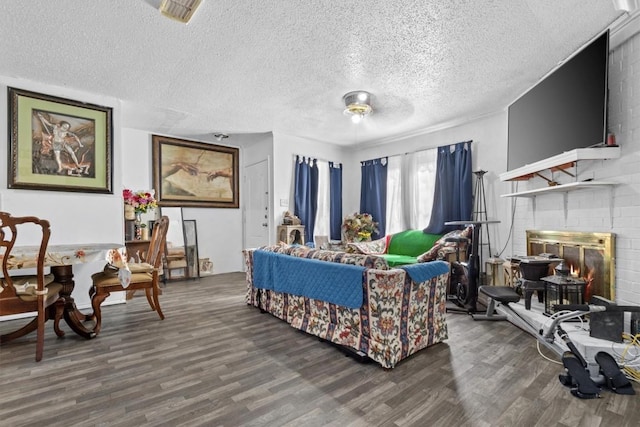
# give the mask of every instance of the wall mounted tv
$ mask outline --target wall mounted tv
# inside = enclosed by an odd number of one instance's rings
[[[607,129],[607,84],[609,41],[608,30],[591,42],[509,106],[508,111],[508,150],[507,169],[511,170],[578,148],[583,148],[605,143]]]

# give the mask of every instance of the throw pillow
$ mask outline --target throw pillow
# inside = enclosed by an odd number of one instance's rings
[[[358,253],[372,255],[380,254],[384,254],[386,249],[387,243],[387,239],[388,238],[384,237],[373,241],[363,242],[351,242],[346,244],[348,248],[352,249],[351,253]]]
[[[439,239],[436,243],[445,246],[454,247],[458,244],[455,242],[446,242],[447,238],[451,238],[453,237],[460,238],[464,238],[471,239],[472,233],[472,227],[468,227],[461,230],[454,230],[446,234]]]
[[[461,230],[454,230],[444,235],[438,240],[436,242],[430,250],[424,253],[417,258],[417,262],[427,262],[443,258],[446,254],[448,252],[458,244],[455,242],[446,242],[447,238],[456,237],[462,237],[470,239],[472,234],[472,227],[468,227]]]
[[[437,259],[438,254],[438,250],[440,249],[442,245],[435,243],[430,250],[424,253],[417,257],[417,262],[420,263],[432,261]]]

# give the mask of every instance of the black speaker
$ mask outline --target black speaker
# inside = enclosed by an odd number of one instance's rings
[[[622,342],[623,327],[624,319],[624,312],[620,311],[618,312],[598,312],[590,313],[590,336],[596,338],[602,339],[615,342]],[[598,296],[592,296],[590,303],[594,305],[607,306],[615,306],[614,302]]]

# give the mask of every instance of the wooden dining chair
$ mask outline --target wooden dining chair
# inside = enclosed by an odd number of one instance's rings
[[[159,287],[159,278],[161,270],[163,254],[165,249],[166,236],[169,224],[168,216],[163,216],[155,223],[146,256],[146,262],[128,264],[131,274],[129,286],[123,287],[117,268],[107,265],[104,270],[92,275],[93,284],[89,291],[93,312],[88,318],[93,319],[95,323],[94,331],[96,335],[100,332],[102,319],[101,305],[111,292],[144,290],[151,309],[157,312],[161,320],[165,319],[161,309],[158,296],[160,292]]]
[[[51,232],[49,221],[32,216],[14,217],[6,212],[0,212],[0,248],[2,259],[2,275],[0,293],[0,315],[14,315],[26,313],[35,313],[35,317],[27,324],[15,331],[0,336],[0,345],[36,330],[36,363],[42,359],[44,346],[45,323],[49,318],[54,318],[54,328],[58,336],[65,335],[58,327],[63,314],[65,300],[59,296],[63,285],[55,282],[52,274],[45,275],[45,266],[46,252]],[[17,248],[25,242],[23,235],[29,239],[28,243],[33,245],[33,241],[37,239],[39,247],[37,258],[28,258],[20,257]],[[35,268],[35,275],[10,276],[10,271]],[[18,240],[19,231],[21,238]]]
[[[189,277],[189,271],[185,246],[176,248],[170,247],[167,243],[164,258],[164,264],[163,268],[165,276],[164,277],[164,281],[179,280],[183,280]],[[181,271],[181,274],[174,275],[174,271]]]

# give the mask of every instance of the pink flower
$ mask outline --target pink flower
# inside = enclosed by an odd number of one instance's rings
[[[155,209],[157,207],[157,203],[152,193],[148,191],[140,191],[134,192],[129,189],[124,189],[122,193],[125,204],[133,206],[137,213],[146,213],[147,211]]]

